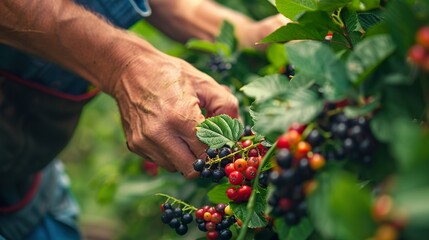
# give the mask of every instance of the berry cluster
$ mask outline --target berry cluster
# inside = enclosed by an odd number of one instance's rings
[[[312,152],[312,146],[309,142],[304,140],[302,136],[305,126],[298,124],[292,124],[287,132],[280,136],[277,141],[276,165],[269,176],[269,181],[276,187],[268,202],[273,209],[272,214],[277,217],[283,217],[287,224],[292,225],[299,223],[300,219],[307,214],[307,208],[305,199],[305,195],[309,192],[310,186],[314,184],[313,178],[315,171],[321,169],[325,164],[325,159],[321,154]]]
[[[232,238],[232,232],[228,229],[237,221],[233,215],[229,205],[223,204],[218,204],[215,206],[209,206],[207,205],[203,207],[198,209],[195,213],[196,222],[200,231],[207,232],[206,237],[210,240],[219,239],[224,240],[228,240]]]
[[[406,211],[398,209],[395,205],[393,200],[390,194],[383,192],[376,197],[374,203],[372,211],[374,220],[379,224],[376,230],[374,235],[374,239],[400,239],[401,232],[406,226],[408,221]]]
[[[250,138],[253,134],[250,129],[250,127],[246,127],[241,141],[239,141],[233,149],[227,146],[225,146],[219,149],[208,148],[206,151],[206,156],[205,160],[201,159],[196,159],[193,164],[194,170],[200,173],[201,177],[206,178],[210,178],[215,182],[219,182],[225,175],[233,185],[240,185],[247,182],[248,183],[256,177],[257,171],[261,158],[266,154],[267,150],[261,143],[254,143]]]
[[[425,71],[429,71],[429,26],[423,26],[417,31],[416,36],[416,44],[411,47],[408,52],[408,56],[411,62],[416,65],[423,69]]]
[[[373,152],[375,148],[376,142],[371,132],[368,119],[364,116],[360,116],[356,118],[347,118],[344,113],[341,112],[331,116],[325,116],[319,120],[320,130],[316,129],[312,130],[306,140],[315,148],[313,152],[324,152],[324,156],[329,160],[341,160],[348,159],[365,164],[371,164],[373,161]],[[325,144],[324,139],[321,135],[321,131],[326,131],[330,132],[330,140],[333,140],[331,144]]]
[[[161,205],[161,210],[163,213],[161,217],[161,221],[165,224],[168,224],[171,228],[175,229],[175,230],[178,235],[182,235],[186,234],[188,230],[188,226],[187,225],[193,221],[193,215],[190,213],[184,213],[182,209],[182,208],[179,207],[173,208],[171,204],[167,203],[165,203]]]
[[[210,62],[209,60],[208,66],[212,71],[222,73],[227,71],[231,69],[232,66],[231,63],[225,62],[222,56],[216,55],[211,55],[210,58]]]

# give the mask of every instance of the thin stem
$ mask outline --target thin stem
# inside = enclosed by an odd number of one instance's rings
[[[261,161],[254,181],[252,187],[252,193],[250,197],[246,208],[248,213],[246,218],[244,221],[239,233],[237,240],[244,240],[247,233],[249,223],[254,212],[257,191],[259,183],[259,178],[266,161],[268,161],[273,155],[275,151],[276,147],[276,143],[275,142]]]
[[[157,193],[156,196],[161,196],[167,198],[166,202],[172,201],[171,202],[172,205],[176,204],[184,206],[182,210],[185,212],[187,211],[192,212],[197,210],[197,208],[182,201],[174,197],[170,196],[166,194],[161,193]]]
[[[257,146],[260,143],[255,143],[257,144],[253,144],[245,148],[240,149],[230,154],[220,158],[217,155],[216,159],[211,160],[207,162],[207,164],[212,165],[220,162],[224,159],[231,157],[239,153],[244,152]]]

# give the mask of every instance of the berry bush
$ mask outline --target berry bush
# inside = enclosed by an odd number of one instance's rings
[[[237,49],[233,39],[228,39],[233,28],[227,22],[215,43],[192,41],[188,45],[191,49],[202,50],[210,57],[208,65],[219,81],[230,86],[240,99],[245,127],[239,121],[224,115],[209,118],[198,126],[197,137],[208,146],[205,159],[195,159],[194,169],[213,184],[207,195],[216,207],[196,207],[197,228],[206,233],[206,239],[387,239],[419,239],[429,231],[426,221],[429,216],[429,209],[425,203],[429,198],[427,190],[429,179],[425,173],[429,167],[427,146],[429,140],[427,130],[428,113],[429,1],[300,1],[276,0],[275,5],[279,12],[293,21],[260,41],[269,44],[265,65],[247,82],[237,82],[243,52]]]
[[[200,174],[199,179],[189,180],[165,174],[150,162],[139,162],[138,166],[149,179],[155,179],[152,187],[145,191],[146,196],[161,191],[154,200],[161,208],[157,222],[163,223],[177,238],[226,239],[289,239],[293,240],[316,239],[386,240],[405,239],[424,239],[429,232],[429,190],[429,150],[428,120],[429,116],[429,2],[425,0],[346,0],[342,1],[322,0],[282,0],[270,1],[273,5],[267,8],[258,8],[261,0],[222,1],[258,18],[277,11],[293,21],[260,41],[269,44],[265,52],[237,48],[232,26],[226,21],[215,42],[192,40],[185,45],[187,60],[223,84],[227,85],[240,101],[241,121],[222,115],[209,118],[198,126],[197,137],[207,146],[206,157],[194,160],[194,170]]]

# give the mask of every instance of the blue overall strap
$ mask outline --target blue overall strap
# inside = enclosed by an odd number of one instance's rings
[[[143,17],[147,17],[151,15],[151,9],[147,1],[141,1],[129,0],[131,4],[135,10],[139,15]]]

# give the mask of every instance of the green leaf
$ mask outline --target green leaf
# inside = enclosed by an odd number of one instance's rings
[[[348,93],[351,87],[344,64],[339,60],[330,47],[320,42],[312,41],[304,41],[302,42],[286,44],[287,51],[290,61],[299,72],[299,73],[314,79],[316,83],[320,84],[322,86],[322,90],[326,98],[330,100],[338,100],[344,98]]]
[[[333,23],[330,17],[326,12],[318,11],[312,11],[310,12],[306,12],[301,15],[298,20],[299,23],[290,23],[278,29],[271,34],[265,38],[260,42],[285,42],[293,40],[316,40],[323,41],[326,35],[330,31],[341,31],[338,26]],[[317,22],[317,24],[314,23]]]
[[[186,44],[187,49],[198,50],[214,54],[217,52],[217,48],[215,43],[203,40],[190,39]]]
[[[320,0],[318,3],[318,8],[319,10],[328,11],[328,12],[336,10],[339,8],[346,6],[351,0]]]
[[[191,39],[193,40],[189,40],[186,44],[186,47],[189,49],[201,51],[213,54],[217,54],[221,53],[223,55],[229,54],[230,52],[229,48],[226,44],[217,42],[208,42],[210,41]]]
[[[229,200],[225,193],[228,188],[231,187],[231,184],[225,183],[223,184],[219,184],[212,188],[207,194],[210,201],[211,202],[215,204],[222,203],[226,203],[230,202],[230,198]]]
[[[300,15],[306,11],[313,11],[317,10],[317,1],[315,0],[276,0],[276,4],[278,11],[284,15],[285,16],[293,20],[295,20]]]
[[[323,29],[316,25],[309,26],[305,26],[298,24],[294,23],[290,23],[281,27],[263,39],[262,38],[261,43],[282,43],[287,42],[293,40],[323,40],[327,34],[327,30]]]
[[[256,132],[266,136],[270,140],[274,140],[288,128],[290,124],[296,122],[305,124],[314,119],[319,114],[323,107],[323,103],[316,94],[309,90],[305,89],[296,89],[295,91],[291,91],[286,94],[282,100],[276,100],[264,102],[265,103],[259,105],[255,104],[252,105],[250,113],[255,124],[253,128]]]
[[[358,14],[357,12],[358,18],[358,20],[362,28],[366,31],[373,26],[379,24],[382,20],[381,16],[375,12],[359,12]]]
[[[391,36],[397,47],[398,51],[405,57],[410,46],[412,46],[415,42],[415,34],[418,28],[418,21],[415,14],[412,9],[410,5],[404,1],[399,0],[397,1],[391,1],[387,6],[387,11],[385,11],[385,18],[390,31]]]
[[[349,56],[347,60],[347,65],[349,77],[356,85],[359,85],[395,50],[395,46],[388,35],[380,35],[378,36],[370,37],[361,42],[356,46],[354,50]]]
[[[312,224],[308,218],[302,218],[298,225],[292,226],[288,226],[283,219],[279,218],[275,220],[275,224],[276,230],[277,230],[279,235],[279,239],[296,240],[307,240],[308,238],[312,233],[314,229]]]
[[[371,200],[370,193],[365,189],[361,189],[356,179],[347,173],[334,170],[319,176],[317,189],[309,196],[308,200],[311,219],[317,228],[326,239],[346,239],[353,240],[366,239],[374,233],[375,227],[371,212]],[[353,200],[348,201],[344,199],[344,195]]]
[[[237,119],[233,119],[227,115],[222,114],[205,120],[197,126],[197,136],[200,141],[206,144],[211,148],[219,148],[225,145],[232,147],[240,138],[244,131],[244,127]]]
[[[229,51],[227,52],[230,53],[225,55],[228,56],[237,49],[237,40],[235,36],[234,30],[234,26],[229,22],[228,21],[224,21],[222,26],[221,29],[220,34],[215,38],[216,42],[222,43],[226,45],[227,46]]]
[[[380,6],[380,0],[352,0],[352,4],[350,4],[350,8],[355,10],[362,11],[368,11],[368,10],[376,8]]]
[[[372,112],[378,107],[380,106],[379,98],[375,98],[374,100],[362,106],[356,107],[358,106],[347,106],[344,110],[345,115],[349,118],[355,118],[359,116],[363,116],[368,114]]]
[[[240,89],[248,96],[254,98],[256,103],[262,102],[266,100],[282,94],[288,90],[287,85],[288,87],[289,80],[283,75],[274,74],[276,75],[268,75],[264,77],[259,78],[254,80]]]
[[[272,44],[267,48],[266,52],[267,58],[269,62],[273,65],[277,67],[281,67],[286,66],[288,61],[286,53],[284,50],[284,45],[282,44]]]
[[[262,192],[256,194],[256,200],[253,215],[252,213],[251,218],[248,227],[251,228],[255,228],[264,227],[267,225],[267,221],[264,216],[264,214],[266,206],[266,192],[260,193]],[[231,203],[230,205],[236,217],[243,221],[247,218],[248,214],[247,205],[246,203]]]

